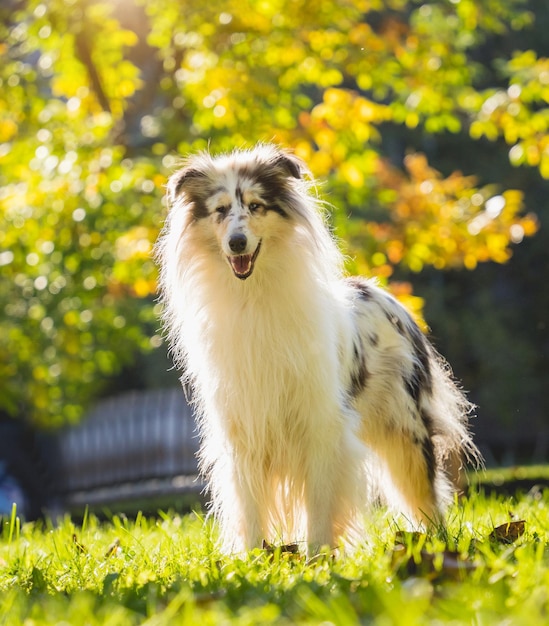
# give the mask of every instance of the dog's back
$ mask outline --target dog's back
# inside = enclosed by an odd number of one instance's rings
[[[444,468],[449,457],[464,455],[474,460],[479,457],[467,428],[468,417],[473,408],[453,380],[448,366],[428,341],[412,318],[394,298],[370,281],[353,278],[348,281],[354,293],[351,306],[356,327],[353,385],[354,405],[361,416],[361,438],[379,457],[385,480],[382,485],[387,500],[398,503],[399,508],[413,521],[426,523],[438,521],[445,505],[449,502],[453,488]]]

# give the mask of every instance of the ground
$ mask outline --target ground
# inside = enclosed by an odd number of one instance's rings
[[[216,624],[246,625],[265,624],[399,624],[410,626],[417,624],[546,624],[549,618],[549,493],[536,488],[513,497],[485,493],[476,486],[466,498],[456,502],[449,511],[447,529],[440,528],[426,534],[405,532],[403,523],[382,510],[373,513],[368,522],[369,529],[363,545],[353,554],[325,557],[309,562],[295,551],[257,550],[241,558],[221,556],[215,545],[215,527],[200,514],[180,515],[164,513],[155,518],[113,516],[107,523],[88,515],[79,526],[67,518],[56,523],[20,524],[16,515],[4,520],[0,544],[0,625],[38,626],[55,624],[131,626],[135,625]]]

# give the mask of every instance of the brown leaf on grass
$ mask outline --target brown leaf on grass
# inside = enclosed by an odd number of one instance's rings
[[[299,554],[299,547],[297,543],[280,545],[270,544],[265,540],[263,540],[262,547],[267,553],[272,554],[278,552],[281,554]]]
[[[87,553],[87,549],[84,545],[80,543],[76,534],[73,534],[72,537],[73,542],[77,550],[82,553]]]
[[[416,531],[397,531],[395,535],[395,545],[415,545],[426,540],[427,535],[424,533]]]
[[[109,545],[105,554],[105,558],[108,558],[117,554],[120,552],[120,540],[121,539],[117,538]]]
[[[515,521],[511,521],[496,527],[494,529],[489,535],[489,539],[498,543],[509,544],[514,542],[524,534],[525,530],[525,520],[519,520]]]
[[[421,577],[429,580],[433,580],[441,577],[445,577],[457,580],[462,580],[466,574],[477,569],[478,566],[470,559],[457,552],[446,550],[440,553],[432,553],[422,550],[415,554],[410,554],[404,545],[400,544],[394,547],[392,559],[392,566],[402,578],[413,577]]]

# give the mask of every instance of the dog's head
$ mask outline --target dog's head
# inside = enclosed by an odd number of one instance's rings
[[[185,228],[196,228],[206,236],[216,240],[221,255],[225,258],[236,277],[243,280],[250,277],[263,248],[267,247],[289,227],[304,215],[303,191],[305,186],[302,176],[307,170],[304,164],[296,157],[272,145],[260,145],[252,150],[236,151],[228,155],[213,157],[208,153],[202,153],[188,159],[185,165],[170,178],[168,185],[168,198],[173,210],[186,212]]]

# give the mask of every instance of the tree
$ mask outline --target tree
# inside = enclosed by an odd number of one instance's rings
[[[297,0],[187,2],[184,7],[174,0],[107,1],[103,0],[30,0],[1,9],[0,126],[0,213],[0,305],[4,311],[0,336],[0,408],[48,425],[78,418],[84,405],[99,392],[104,381],[140,353],[160,346],[154,299],[156,273],[149,253],[163,221],[162,187],[179,154],[209,146],[218,151],[273,138],[292,147],[326,183],[322,191],[331,204],[334,228],[350,254],[349,269],[391,278],[396,267],[474,268],[480,261],[506,262],[514,244],[537,231],[536,216],[523,212],[523,190],[504,188],[505,181],[479,181],[463,162],[442,175],[415,146],[401,159],[382,140],[388,129],[401,128],[428,137],[466,134],[473,143],[485,137],[507,141],[512,164],[536,166],[542,176],[549,177],[548,139],[549,61],[528,50],[493,62],[489,73],[476,58],[485,39],[528,26],[534,19],[519,0],[465,0],[417,5],[411,0],[316,2]],[[418,313],[422,305],[408,286],[393,282],[389,285]],[[496,79],[485,85],[487,74]]]

